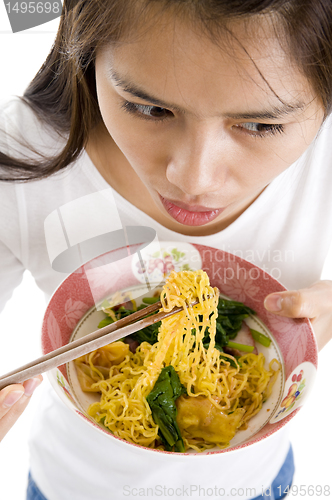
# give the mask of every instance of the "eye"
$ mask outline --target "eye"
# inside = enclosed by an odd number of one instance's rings
[[[138,115],[140,118],[150,120],[161,121],[174,116],[172,112],[164,108],[156,106],[136,104],[125,100],[121,107],[126,111],[132,114]]]
[[[284,133],[284,126],[280,124],[266,124],[254,122],[246,122],[235,126],[236,128],[245,133],[248,133],[253,136],[260,137],[265,137],[269,135],[274,135],[278,133]]]

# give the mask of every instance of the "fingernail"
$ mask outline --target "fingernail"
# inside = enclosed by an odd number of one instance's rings
[[[3,407],[11,407],[23,396],[24,392],[22,391],[12,391],[6,396],[2,404]]]
[[[33,378],[24,384],[25,391],[24,394],[28,397],[32,395],[35,389],[39,386],[41,382],[40,379],[36,378]]]
[[[264,305],[266,309],[272,312],[277,312],[282,310],[282,298],[278,295],[274,294],[276,295],[271,295],[266,298],[264,302]]]

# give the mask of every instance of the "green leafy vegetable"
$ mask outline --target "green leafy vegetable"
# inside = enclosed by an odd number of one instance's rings
[[[243,320],[251,314],[255,314],[255,311],[250,308],[242,303],[225,299],[219,298],[218,305],[218,316],[217,321],[223,329],[225,333],[229,339],[234,339],[241,328]]]
[[[228,347],[240,350],[241,351],[247,352],[250,353],[254,350],[254,346],[252,344],[251,346],[249,345],[242,344],[231,341],[228,342]]]
[[[259,342],[262,345],[266,347],[269,347],[271,343],[271,339],[260,332],[257,331],[253,329],[250,329],[251,334],[255,341]]]
[[[176,421],[177,411],[175,403],[176,399],[182,394],[186,394],[186,389],[181,383],[178,376],[173,367],[171,365],[162,369],[154,387],[146,399],[151,409],[153,420],[159,427],[158,433],[162,440],[167,451],[185,452],[183,441]]]
[[[153,304],[159,301],[159,297],[146,297],[142,299],[143,303],[148,304]]]
[[[110,324],[111,324],[115,321],[110,317],[108,316],[102,320],[98,325],[98,328],[102,328],[109,325]]]
[[[132,338],[140,343],[144,341],[148,342],[152,345],[157,342],[158,338],[158,333],[161,322],[159,322],[152,325],[148,326],[143,329],[138,331],[131,335],[131,339]],[[135,311],[125,308],[124,306],[120,306],[115,312],[116,313],[117,319],[121,319],[133,313]],[[109,315],[99,323],[98,328],[102,328],[114,322],[114,321]],[[158,301],[159,299],[158,297],[154,298],[148,298],[152,302],[147,302],[150,304]],[[139,310],[144,309],[147,305],[143,304],[136,309]],[[151,315],[157,313],[152,313]],[[143,299],[144,301],[147,299]]]
[[[235,360],[224,355],[220,355],[220,357],[223,361],[231,363],[230,364],[230,365],[237,369],[238,368],[242,366],[242,365],[237,359]]]
[[[240,302],[228,300],[228,299],[219,298],[218,307],[218,311],[222,314],[230,314],[234,315],[239,314],[255,314],[255,311],[249,307]]]
[[[132,338],[140,343],[144,342],[145,341],[151,344],[152,345],[156,343],[158,339],[159,328],[161,324],[161,322],[159,322],[152,325],[148,326],[143,329],[138,331],[131,335]]]
[[[241,328],[243,320],[251,314],[255,314],[255,311],[242,303],[225,299],[219,298],[218,305],[218,316],[216,322],[216,333],[215,340],[216,346],[220,351],[220,347],[228,346],[231,347],[230,343],[230,339],[234,339]],[[210,339],[209,330],[207,326],[203,340],[203,344],[209,345]],[[242,345],[240,350],[250,352],[254,349],[248,350],[248,346]]]

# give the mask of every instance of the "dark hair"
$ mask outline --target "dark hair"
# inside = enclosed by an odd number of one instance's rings
[[[23,99],[41,119],[57,131],[67,137],[66,145],[60,154],[51,158],[40,157],[40,161],[29,162],[13,158],[0,152],[0,180],[7,181],[19,180],[24,181],[46,177],[57,172],[71,164],[78,157],[85,146],[91,131],[101,120],[96,94],[94,70],[94,59],[97,50],[106,43],[121,41],[137,28],[138,22],[153,12],[158,13],[173,9],[175,14],[185,16],[200,27],[206,28],[206,33],[215,33],[214,27],[218,30],[226,28],[229,21],[236,19],[254,19],[267,14],[274,19],[279,30],[280,39],[286,36],[287,50],[310,83],[315,93],[321,99],[326,115],[332,110],[332,0],[108,0],[65,0],[59,28],[55,42],[47,59],[25,92]]]

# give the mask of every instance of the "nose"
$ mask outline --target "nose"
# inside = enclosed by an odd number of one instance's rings
[[[221,189],[226,180],[227,174],[227,151],[226,142],[223,138],[223,133],[220,129],[220,123],[218,128],[212,125],[199,125],[183,131],[178,135],[173,147],[171,155],[166,170],[166,176],[168,181],[180,189],[184,193],[190,196],[197,196],[215,192]]]

